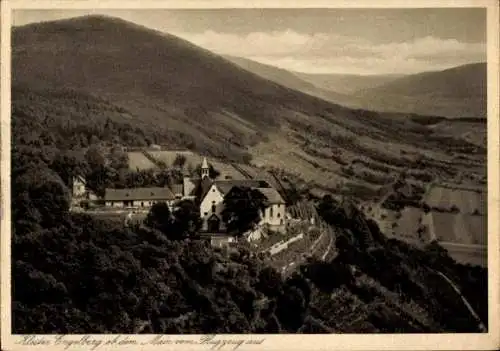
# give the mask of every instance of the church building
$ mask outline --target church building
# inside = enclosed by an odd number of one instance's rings
[[[266,181],[249,179],[241,180],[211,180],[209,174],[209,166],[205,157],[202,163],[201,173],[203,186],[200,198],[200,216],[202,220],[202,231],[216,233],[226,231],[226,226],[222,218],[222,213],[224,209],[224,199],[233,187],[246,187],[258,190],[269,200],[269,206],[261,215],[260,225],[267,225],[272,229],[280,231],[284,229],[286,220],[285,216],[286,206],[285,202],[277,190],[270,186]]]

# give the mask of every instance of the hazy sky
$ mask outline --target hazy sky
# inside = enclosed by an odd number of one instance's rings
[[[18,25],[96,13],[119,17],[155,29],[176,35],[217,53],[244,57],[290,70],[312,73],[344,73],[367,74],[408,73],[443,69],[471,62],[486,61],[486,9],[464,8],[458,9],[442,8],[438,9],[268,9],[148,10],[15,10],[13,16],[13,24]]]

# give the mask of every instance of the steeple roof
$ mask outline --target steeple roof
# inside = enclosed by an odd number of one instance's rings
[[[203,160],[201,168],[203,169],[207,169],[209,168],[208,163],[206,157],[204,157]]]

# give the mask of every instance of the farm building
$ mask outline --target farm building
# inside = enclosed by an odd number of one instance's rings
[[[132,207],[145,208],[150,207],[154,204],[160,202],[165,202],[171,206],[175,203],[176,198],[173,192],[167,187],[151,187],[147,188],[114,189],[106,189],[104,200],[106,207]]]

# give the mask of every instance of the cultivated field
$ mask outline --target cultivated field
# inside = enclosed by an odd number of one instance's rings
[[[279,136],[272,136],[273,143],[261,143],[251,148],[251,152],[253,156],[252,163],[258,167],[271,167],[284,170],[306,182],[313,182],[319,185],[330,188],[334,188],[343,182],[347,182],[347,178],[335,172],[335,168],[341,168],[335,162],[312,157],[306,153],[297,145]]]
[[[488,259],[487,250],[487,246],[469,246],[444,242],[439,244],[447,249],[450,256],[458,262],[464,264],[468,264],[479,265],[485,267],[487,266]]]
[[[486,209],[486,193],[464,190],[458,190],[436,186],[431,189],[426,197],[425,201],[429,206],[434,207],[450,208],[454,205],[459,209],[462,214],[472,214],[476,209],[479,213],[484,214]]]
[[[143,170],[155,168],[156,168],[156,165],[152,162],[141,152],[128,152],[129,166],[130,170],[138,170],[136,169]]]
[[[424,222],[428,227],[431,238],[435,238],[439,241],[444,242],[448,242],[467,245],[486,245],[487,237],[487,216],[478,216],[459,214],[432,212],[425,216]]]

